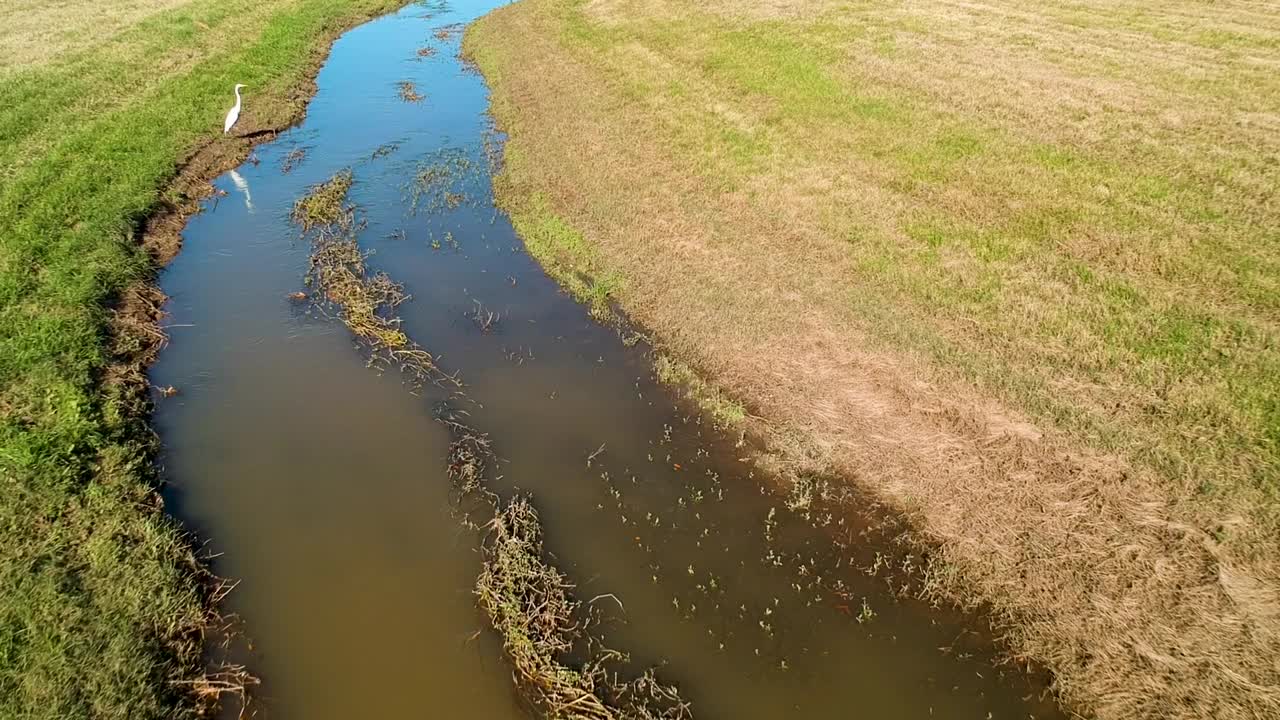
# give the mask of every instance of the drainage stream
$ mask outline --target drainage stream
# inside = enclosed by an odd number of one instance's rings
[[[462,27],[497,4],[478,1],[415,5],[355,29],[336,41],[303,124],[257,150],[248,163],[214,182],[219,191],[185,229],[183,251],[163,274],[173,338],[152,371],[153,385],[179,389],[157,408],[170,509],[210,544],[215,572],[239,582],[224,604],[240,618],[260,716],[277,718],[424,717],[522,718],[541,713],[520,681],[476,581],[492,571],[503,529],[490,523],[500,513],[537,520],[542,564],[560,574],[578,619],[592,624],[556,661],[579,671],[614,650],[600,670],[616,687],[676,689],[690,716],[700,718],[857,717],[1046,718],[1060,716],[1040,676],[991,662],[997,656],[980,619],[917,600],[923,559],[891,543],[892,523],[871,505],[820,478],[805,478],[785,496],[769,490],[748,449],[654,381],[651,354],[598,323],[540,270],[492,200],[489,156],[495,145],[483,79],[457,58]],[[321,228],[300,232],[294,203],[320,196],[311,210],[356,244],[332,249],[378,286],[371,321],[326,290],[343,275],[322,276],[312,262]],[[483,440],[487,458],[477,486],[457,474],[460,432]],[[350,178],[325,201],[315,188],[348,172]],[[390,350],[421,352],[430,362],[422,368]],[[640,710],[614,708],[617,717],[644,717]]]

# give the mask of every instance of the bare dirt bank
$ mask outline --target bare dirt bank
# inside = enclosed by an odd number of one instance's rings
[[[1203,268],[1147,268],[1133,257],[1144,230],[1125,213],[1181,214],[1183,196],[1116,185],[1132,160],[1120,148],[1143,128],[1121,125],[1147,112],[1164,118],[1163,94],[1115,118],[1101,113],[1077,124],[1047,118],[1035,103],[1058,102],[1060,115],[1108,86],[1078,67],[1034,58],[1036,72],[1056,71],[1077,91],[1048,99],[1035,90],[965,93],[941,80],[903,94],[919,68],[902,46],[925,44],[968,6],[936,3],[934,18],[894,16],[889,24],[792,3],[696,6],[682,2],[573,2],[525,0],[479,21],[464,43],[493,88],[493,115],[509,137],[497,193],[536,256],[580,295],[613,297],[675,355],[748,408],[750,418],[794,472],[836,472],[893,501],[944,550],[934,580],[954,597],[990,602],[1004,618],[1014,650],[1049,666],[1068,705],[1099,717],[1258,718],[1280,714],[1280,606],[1266,414],[1255,426],[1248,394],[1229,390],[1255,360],[1169,363],[1170,347],[1107,332],[1111,322],[1158,326],[1181,311],[1177,298],[1196,298],[1262,337],[1273,337],[1275,313],[1240,289],[1188,284]],[[1018,48],[1019,22],[1060,40],[1075,28],[1046,7],[1023,11],[996,3],[979,16]],[[1096,178],[1080,168],[1105,166],[1111,192],[1134,193],[1121,216],[1095,216],[1078,193]],[[1252,227],[1201,226],[1179,215],[1169,232],[1201,233],[1225,247]],[[1208,135],[1165,129],[1185,149],[1222,146],[1217,118],[1198,118]],[[1171,65],[1209,52],[1155,44],[1142,51]],[[1160,316],[1106,306],[1118,283]],[[1100,11],[1085,24],[1117,38],[1135,28]],[[1242,175],[1237,211],[1247,219],[1263,214]],[[1224,388],[1217,397],[1181,395],[1160,404],[1151,393],[1192,392],[1191,387]],[[1062,281],[1062,271],[1109,280],[1099,286]],[[1159,91],[1174,98],[1194,92],[1164,82]],[[1033,60],[1006,57],[1025,75]],[[1037,196],[1055,200],[1032,218]],[[1166,159],[1192,177],[1200,168]],[[949,109],[945,119],[928,114],[935,104]],[[1097,142],[1072,136],[1087,126]]]

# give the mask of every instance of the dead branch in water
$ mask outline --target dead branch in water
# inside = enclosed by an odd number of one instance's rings
[[[586,465],[589,469],[593,462],[597,457],[603,453],[606,447],[606,443],[602,443],[599,448],[588,456],[586,460]]]
[[[244,718],[249,705],[248,688],[261,683],[258,678],[250,674],[243,665],[224,665],[193,680],[183,680],[173,681],[174,685],[189,687],[193,693],[210,707],[220,703],[223,695],[232,695],[238,699],[240,707],[237,717]]]
[[[475,306],[471,313],[467,315],[485,334],[489,333],[501,321],[501,315],[492,311],[486,310],[482,303],[478,300],[474,300]]]
[[[497,506],[497,498],[484,484],[486,472],[496,465],[497,459],[492,450],[489,436],[461,422],[462,413],[442,403],[435,411],[435,418],[449,429],[452,439],[449,450],[447,473],[463,492],[480,494],[493,505]]]
[[[444,406],[437,409],[436,418],[450,428],[454,438],[450,447],[448,473],[465,494],[481,498],[494,513],[484,545],[484,565],[475,591],[515,668],[516,683],[526,698],[549,717],[589,720],[689,720],[693,714],[675,688],[659,683],[651,670],[626,683],[606,667],[626,657],[599,644],[588,632],[597,611],[571,598],[572,585],[558,569],[544,560],[540,520],[527,498],[518,497],[506,504],[484,483],[487,470],[497,464],[488,436],[462,423],[463,413]],[[344,171],[295,204],[294,219],[311,235],[312,253],[306,279],[318,308],[333,307],[341,321],[374,352],[374,358],[396,363],[417,378],[460,385],[458,379],[439,370],[429,352],[413,343],[401,330],[394,308],[409,298],[402,287],[383,273],[369,274],[355,236],[358,232],[353,209],[344,201],[351,182],[350,171]],[[237,692],[234,677],[212,678],[203,692]],[[498,319],[478,306],[474,318],[487,331]],[[590,660],[573,667],[564,662],[577,648]]]

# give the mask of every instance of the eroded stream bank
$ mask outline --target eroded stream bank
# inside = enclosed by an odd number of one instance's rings
[[[456,58],[461,27],[496,4],[479,2],[413,6],[349,32],[334,45],[304,123],[257,150],[250,162],[216,181],[220,192],[186,228],[183,251],[164,273],[174,337],[151,374],[153,384],[179,390],[159,406],[155,420],[164,442],[170,507],[217,551],[214,570],[241,582],[226,601],[250,636],[262,710],[270,717],[524,717],[507,661],[474,596],[485,532],[465,525],[469,505],[447,473],[452,429],[436,420],[443,402],[490,441],[494,457],[485,481],[503,499],[527,492],[540,517],[547,558],[576,585],[572,593],[601,616],[595,629],[609,646],[632,656],[624,673],[655,666],[660,680],[677,685],[697,717],[1053,717],[1041,679],[992,666],[989,647],[971,619],[930,608],[902,591],[923,561],[881,544],[879,521],[842,491],[815,478],[785,497],[767,493],[747,450],[656,384],[644,344],[628,345],[569,298],[530,259],[491,196],[490,160],[499,143],[487,123],[484,81]],[[432,362],[464,385],[415,383],[389,363],[376,363],[331,310],[314,304],[318,281],[307,284],[314,243],[291,221],[295,201],[349,169],[351,184],[335,203],[353,208],[350,227],[369,273],[385,272],[407,297],[395,307],[395,331],[432,353]]]

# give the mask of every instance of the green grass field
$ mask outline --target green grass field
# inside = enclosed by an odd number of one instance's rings
[[[236,81],[250,85],[241,125],[247,130],[275,127],[298,113],[297,95],[327,38],[361,18],[399,6],[389,0],[225,0],[43,3],[23,0],[6,6],[0,29],[0,485],[0,718],[156,718],[190,714],[195,707],[188,683],[200,675],[200,634],[209,612],[188,544],[154,501],[153,441],[138,388],[112,379],[135,372],[129,338],[111,334],[111,305],[155,273],[154,263],[138,243],[141,223],[156,208],[180,161],[200,145],[225,142],[227,157],[245,152],[246,144],[221,138],[221,122]]]

